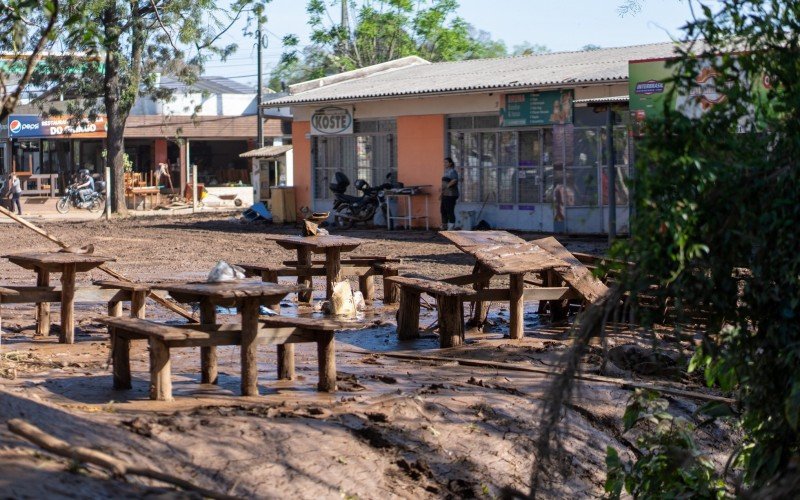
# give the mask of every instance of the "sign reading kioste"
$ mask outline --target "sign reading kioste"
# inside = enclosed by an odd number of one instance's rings
[[[353,133],[353,112],[352,108],[345,108],[333,106],[329,106],[315,111],[312,116],[310,121],[311,135],[344,135]]]
[[[51,116],[46,118],[35,115],[10,115],[8,121],[8,137],[14,138],[105,138],[107,131],[106,117],[102,115],[97,116],[93,121],[87,118],[80,120],[77,124],[70,116]]]

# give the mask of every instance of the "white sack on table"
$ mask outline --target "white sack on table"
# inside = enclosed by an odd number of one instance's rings
[[[232,265],[220,259],[208,275],[207,282],[212,283],[230,281],[245,278],[244,269],[238,266]]]

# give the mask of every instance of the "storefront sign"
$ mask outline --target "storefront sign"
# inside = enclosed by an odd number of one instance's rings
[[[508,127],[540,125],[565,124],[572,123],[573,105],[573,90],[560,90],[521,94],[511,94],[505,95],[500,114],[500,120],[501,126]]]
[[[107,130],[106,116],[98,116],[95,120],[83,119],[77,124],[67,116],[53,116],[45,118],[35,115],[10,115],[8,121],[8,134],[10,138],[105,138]]]
[[[331,106],[316,110],[311,118],[311,135],[344,135],[353,133],[353,112],[352,108],[346,108]]]
[[[629,105],[634,135],[641,135],[645,119],[663,115],[664,109],[678,112],[690,118],[699,118],[711,109],[727,100],[726,90],[731,87],[733,82],[723,79],[710,60],[699,61],[698,72],[690,88],[676,90],[672,81],[676,67],[669,67],[669,59],[629,61]],[[753,92],[765,95],[770,86],[769,79],[758,77],[750,85]]]

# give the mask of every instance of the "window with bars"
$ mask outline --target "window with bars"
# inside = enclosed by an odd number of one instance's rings
[[[607,169],[606,133],[604,113],[588,108],[576,110],[576,124],[511,129],[499,127],[498,116],[492,115],[447,117],[448,150],[460,173],[461,200],[467,202],[484,202],[500,204],[526,204],[552,202],[555,187],[563,183],[575,193],[570,199],[573,206],[596,206],[608,203]],[[617,205],[627,205],[628,197],[630,147],[624,123],[618,119],[614,131]]]
[[[348,177],[351,183],[346,194],[357,195],[354,185],[357,179],[363,179],[371,185],[376,185],[385,182],[388,174],[392,174],[392,179],[396,180],[397,162],[396,137],[396,120],[370,120],[354,122],[354,135],[340,136],[313,136],[312,141],[312,157],[314,198],[320,200],[333,199],[333,194],[329,188],[336,172],[340,171]]]

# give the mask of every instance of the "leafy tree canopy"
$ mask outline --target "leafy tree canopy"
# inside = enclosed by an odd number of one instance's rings
[[[507,56],[507,49],[502,41],[492,39],[489,33],[475,28],[457,15],[458,4],[457,0],[427,0],[416,2],[408,0],[367,0],[346,2],[344,10],[340,1],[309,0],[307,10],[312,31],[310,46],[299,50],[299,39],[292,34],[283,39],[287,51],[271,75],[270,86],[277,89],[286,84],[322,77],[412,55],[416,55],[433,62]],[[329,7],[336,7],[347,16],[343,24],[338,16],[335,22],[329,12]],[[354,21],[352,28],[348,21],[352,14]]]

